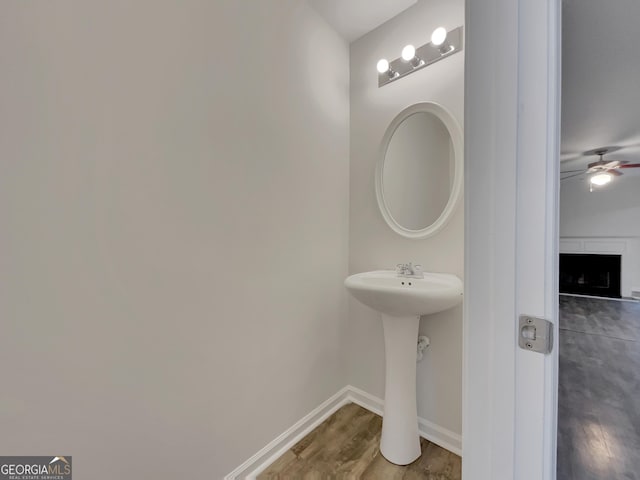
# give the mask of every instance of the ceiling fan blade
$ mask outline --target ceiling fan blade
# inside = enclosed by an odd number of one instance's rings
[[[603,165],[603,168],[608,169],[614,169],[619,167],[625,162],[617,161],[609,161]]]
[[[580,170],[576,170],[564,171],[560,172],[561,174],[574,173],[579,172],[583,173],[587,171],[584,169],[578,169]]]
[[[639,168],[640,166],[640,164],[623,164],[625,165],[621,165],[617,168]]]
[[[607,170],[607,173],[611,174],[615,176],[621,176],[624,174],[616,169],[609,169],[611,170]]]

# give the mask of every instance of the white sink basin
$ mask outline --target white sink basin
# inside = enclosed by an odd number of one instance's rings
[[[398,277],[394,271],[387,271],[381,270],[361,273],[349,276],[345,281],[345,285],[352,295],[361,302],[372,308],[388,315],[397,316],[414,316],[427,315],[446,310],[462,302],[463,285],[461,281],[456,275],[437,273],[425,273],[423,278],[410,278]]]
[[[374,271],[351,275],[345,281],[345,285],[352,295],[362,303],[379,311],[383,320],[386,366],[384,415],[380,446],[380,451],[387,460],[398,465],[406,465],[417,459],[421,454],[418,426],[416,390],[416,370],[417,344],[420,316],[441,312],[462,303],[463,284],[456,275],[436,273],[425,273],[423,278],[398,277],[395,271]]]

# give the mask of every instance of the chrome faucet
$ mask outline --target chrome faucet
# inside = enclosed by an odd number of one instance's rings
[[[424,278],[423,269],[422,271],[422,266],[418,264],[414,266],[411,262],[407,264],[400,264],[400,263],[396,265],[396,272],[399,277],[416,278]]]

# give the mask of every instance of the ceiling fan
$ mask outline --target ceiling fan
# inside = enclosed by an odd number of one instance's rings
[[[601,148],[585,152],[585,155],[597,155],[601,158],[597,161],[588,164],[587,169],[573,170],[561,172],[561,175],[567,175],[560,178],[564,180],[578,176],[586,173],[591,175],[589,178],[591,186],[602,186],[607,184],[612,180],[614,176],[622,176],[623,174],[619,169],[626,168],[636,168],[640,167],[640,163],[636,164],[631,164],[626,161],[617,161],[619,160],[608,161],[603,158],[605,154],[619,149],[619,147],[611,147],[607,148]]]

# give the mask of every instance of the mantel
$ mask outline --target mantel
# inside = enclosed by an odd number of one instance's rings
[[[619,254],[622,256],[621,272],[621,293],[623,297],[640,297],[640,237],[609,236],[607,237],[580,237],[572,236],[570,237],[560,237],[559,249],[560,253],[579,253],[602,254]]]

